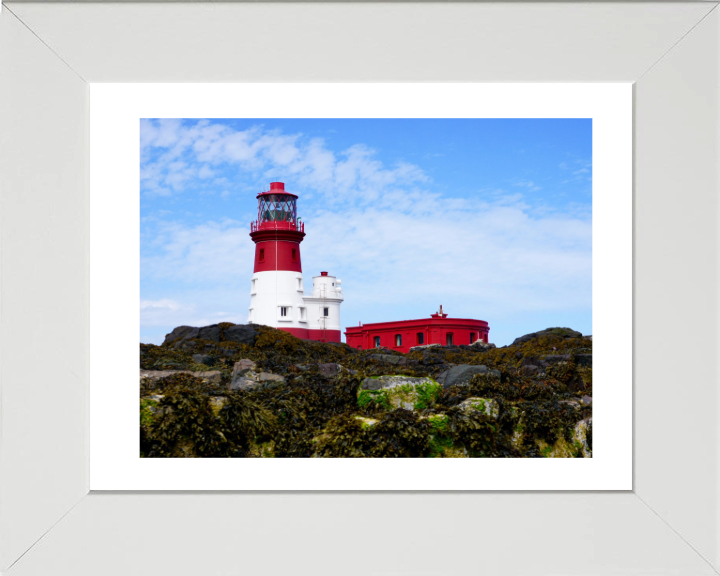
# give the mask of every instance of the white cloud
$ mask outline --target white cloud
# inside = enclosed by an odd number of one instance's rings
[[[250,239],[247,225],[228,219],[220,222],[209,222],[194,226],[188,226],[175,222],[162,222],[158,226],[156,235],[141,258],[141,273],[148,278],[177,280],[191,285],[211,284],[215,285],[232,284],[252,265],[254,254],[254,245]]]
[[[246,170],[264,170],[269,178],[292,176],[299,186],[312,187],[332,202],[342,202],[351,194],[362,195],[366,202],[376,201],[386,187],[398,184],[427,182],[427,177],[420,168],[412,164],[400,162],[394,167],[385,167],[376,157],[375,151],[364,145],[355,145],[337,154],[328,149],[321,138],[303,139],[301,134],[287,135],[275,130],[265,130],[260,126],[241,131],[205,120],[186,126],[175,120],[143,120],[141,132],[141,145],[142,163],[141,180],[144,193],[152,195],[165,195],[182,192],[189,181],[196,178],[207,179],[215,174],[212,166],[231,165]]]

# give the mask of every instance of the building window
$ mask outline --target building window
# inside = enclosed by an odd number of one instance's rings
[[[323,310],[323,316],[325,317],[329,317],[329,309],[328,307],[324,307]]]
[[[253,319],[253,309],[251,308],[249,309],[248,322],[251,323]]]
[[[259,252],[259,260],[260,262],[264,262],[265,260],[265,251],[264,249],[260,249]]]
[[[303,291],[302,280],[301,276],[300,278],[297,278],[297,290],[299,291]]]
[[[296,249],[292,249],[292,259],[293,261],[297,261],[297,251]]]
[[[379,336],[375,336],[374,339],[374,347],[376,348],[380,347],[380,338]]]
[[[396,334],[398,335],[395,335],[395,346],[398,347],[402,346],[402,337],[400,334]]]
[[[470,343],[472,344],[475,340],[475,334],[474,332],[470,332]]]
[[[257,285],[257,279],[252,279],[252,284],[251,291],[253,294],[256,293]]]
[[[453,345],[453,334],[451,333],[447,333],[446,338],[446,345],[450,346]]]
[[[306,309],[303,307],[299,307],[299,316],[301,321],[305,321],[306,319]]]
[[[417,344],[419,345],[424,344],[424,335],[421,331],[421,333],[417,333]]]
[[[281,317],[287,317],[288,313],[288,307],[280,307],[280,313]]]

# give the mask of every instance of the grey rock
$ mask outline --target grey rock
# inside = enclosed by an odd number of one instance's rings
[[[483,365],[469,365],[466,364],[453,367],[441,373],[436,380],[446,388],[455,385],[468,385],[473,377],[477,374],[492,376],[499,379],[501,375],[500,371],[496,370],[492,370]]]
[[[174,329],[171,333],[167,334],[163,342],[162,346],[168,345],[176,340],[181,339],[195,338],[198,336],[199,330],[198,328],[189,326],[180,326]]]
[[[255,362],[249,359],[242,359],[235,363],[233,368],[232,377],[231,379],[234,380],[239,377],[244,376],[249,372],[255,370],[257,366]]]
[[[499,418],[500,408],[498,401],[494,399],[471,397],[460,403],[457,407],[465,412],[478,411],[488,416],[495,418]]]
[[[397,375],[385,375],[377,378],[365,378],[362,383],[360,389],[363,390],[377,390],[393,388],[406,385],[415,386],[421,384],[432,383],[432,379],[425,377],[416,377]]]
[[[383,390],[385,398],[389,406],[384,407],[391,410],[401,408],[408,410],[420,409],[419,405],[421,398],[421,393],[428,391],[427,385],[432,385],[434,389],[433,397],[437,398],[438,386],[431,378],[423,377],[414,377],[395,375],[385,375],[377,378],[366,378],[361,385],[361,391],[372,391]],[[431,399],[431,404],[435,401]],[[421,404],[425,404],[424,400]]]
[[[431,348],[435,348],[442,347],[442,345],[440,344],[426,344],[424,345],[419,345],[409,348],[409,351],[416,351],[425,350]]]
[[[265,372],[263,372],[258,375],[257,382],[280,382],[284,383],[286,379],[282,376]]]
[[[258,382],[249,378],[239,377],[231,382],[228,386],[230,390],[246,390],[254,388],[260,384]]]
[[[369,356],[369,358],[376,361],[381,362],[397,365],[403,365],[407,364],[407,360],[404,356],[400,356],[387,354],[373,354]]]
[[[363,390],[379,390],[383,388],[383,383],[377,378],[365,378],[362,383],[360,389]]]
[[[225,340],[253,346],[257,337],[257,332],[254,325],[249,324],[247,325],[235,325],[225,329],[223,335]]]
[[[195,363],[202,364],[210,365],[212,363],[212,359],[210,356],[202,354],[194,354],[193,353],[192,358]]]
[[[319,363],[318,368],[319,372],[324,376],[332,378],[338,375],[343,369],[342,365],[335,363]]]
[[[582,334],[579,332],[566,327],[562,328],[557,327],[555,328],[548,328],[538,332],[527,334],[518,338],[513,341],[512,345],[519,345],[541,336],[546,336],[550,335],[555,336],[559,336],[563,338],[581,338]]]
[[[199,331],[198,338],[214,342],[219,342],[220,340],[221,332],[218,324],[212,325],[200,328]]]
[[[281,376],[264,372],[257,375],[251,372],[247,372],[248,376],[242,376],[235,379],[230,383],[229,388],[232,390],[248,390],[258,388],[274,388],[285,384],[285,379]]]
[[[591,405],[592,403],[592,397],[588,396],[589,395],[584,395],[581,400],[584,405]]]

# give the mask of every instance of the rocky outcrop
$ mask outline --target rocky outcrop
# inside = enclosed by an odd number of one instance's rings
[[[184,342],[197,339],[203,340],[216,343],[225,342],[234,342],[251,346],[255,343],[258,333],[255,325],[236,325],[229,323],[225,323],[201,327],[181,326],[174,329],[171,333],[167,334],[163,342],[162,346],[171,346],[175,348],[182,348]]]
[[[171,333],[167,334],[164,341],[162,345],[166,346],[176,341],[186,339],[193,338],[197,338],[199,334],[199,328],[195,327],[187,326],[179,326],[174,329]]]
[[[263,326],[220,323],[202,327],[181,326],[169,333],[163,346],[140,345],[141,379],[140,393],[141,455],[148,457],[531,457],[592,457],[592,341],[566,329],[549,329],[513,346],[498,348],[485,344],[417,347],[406,355],[388,349],[356,350],[345,345],[302,341],[285,332]]]
[[[537,332],[524,335],[515,339],[512,344],[513,346],[522,344],[536,338],[543,336],[558,336],[562,338],[582,338],[582,333],[576,331],[569,328],[547,328],[547,329]]]

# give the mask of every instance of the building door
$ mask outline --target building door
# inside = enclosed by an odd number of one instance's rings
[[[451,333],[447,333],[446,338],[446,345],[448,346],[452,346],[453,344],[453,334]]]

